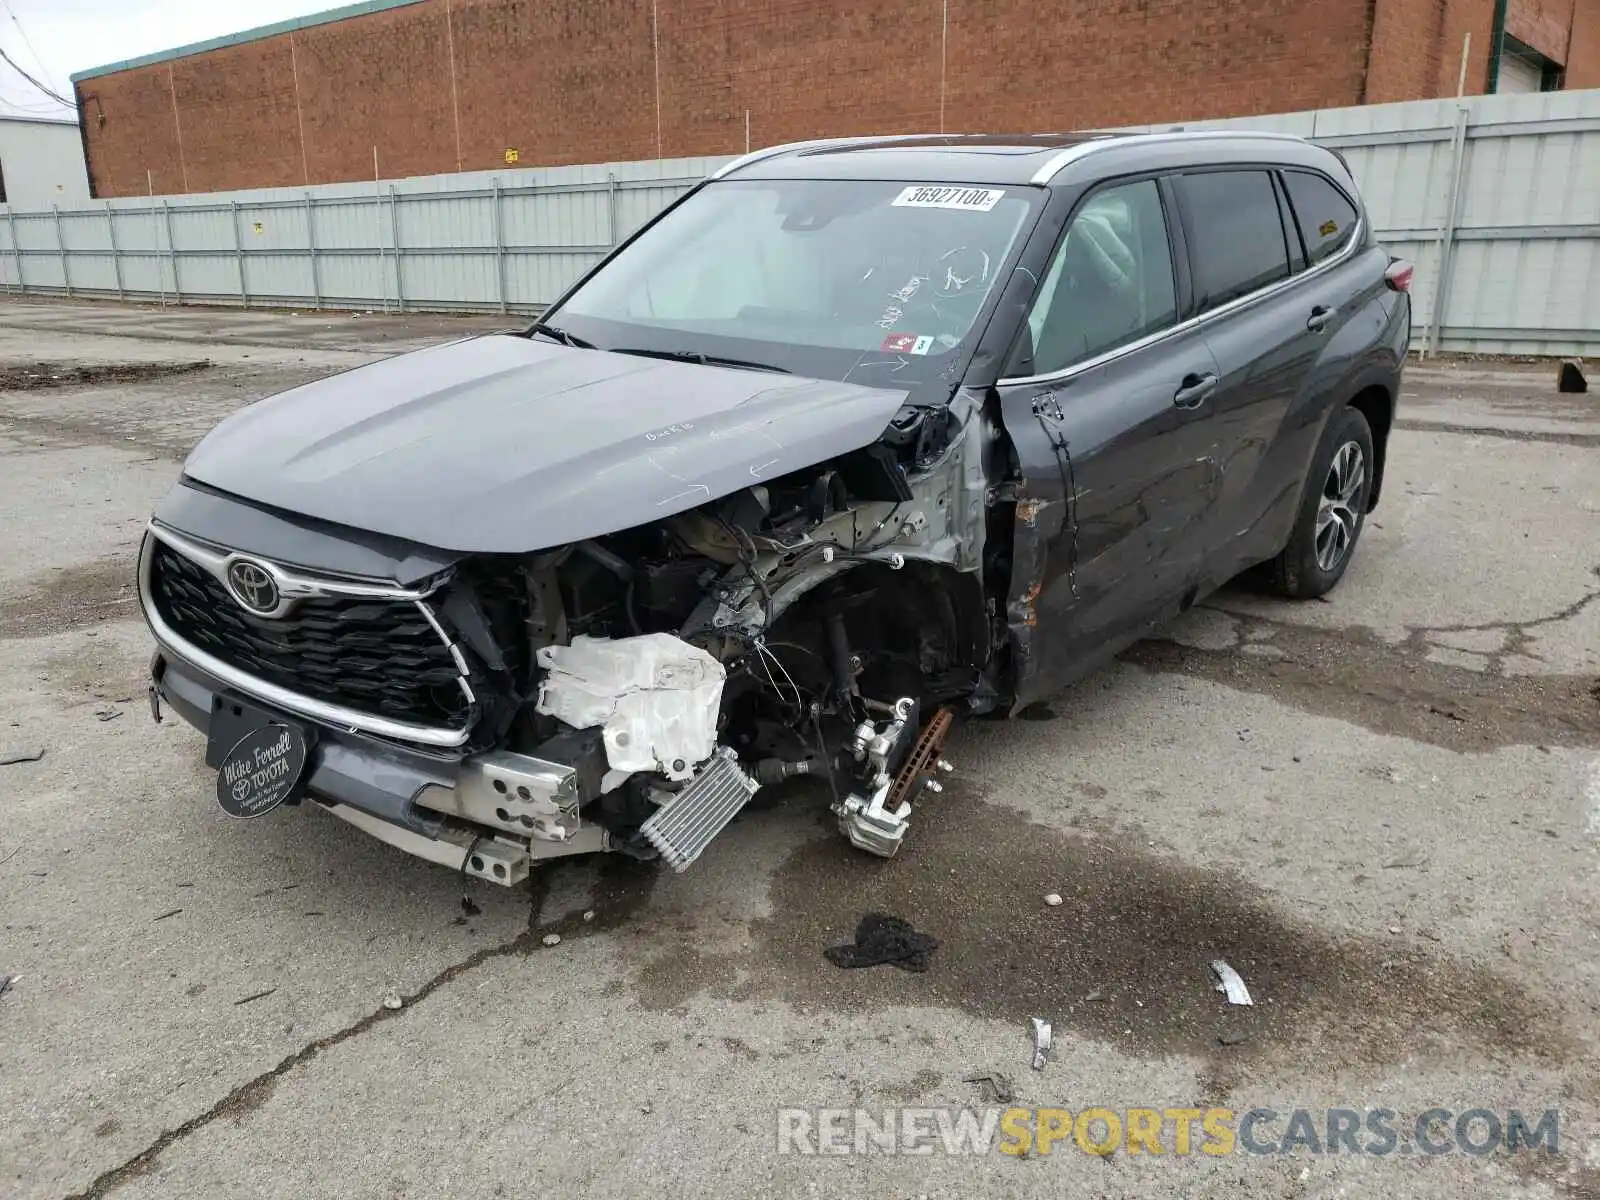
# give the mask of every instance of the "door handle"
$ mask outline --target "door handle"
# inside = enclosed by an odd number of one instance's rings
[[[1176,407],[1187,409],[1198,408],[1216,389],[1218,382],[1218,375],[1209,372],[1202,374],[1191,373],[1185,376],[1180,387],[1174,395],[1173,402]]]
[[[1326,306],[1319,305],[1314,307],[1306,323],[1307,329],[1312,332],[1321,332],[1326,326],[1336,309]]]

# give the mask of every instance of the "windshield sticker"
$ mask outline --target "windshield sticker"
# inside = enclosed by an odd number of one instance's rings
[[[928,353],[926,349],[920,350],[916,348],[923,343],[931,344],[934,339],[910,333],[898,333],[887,336],[880,347],[880,351],[887,353],[904,353],[923,354]]]
[[[916,338],[909,352],[914,355],[924,356],[930,353],[935,341],[934,336],[924,335]]]
[[[912,186],[904,189],[892,202],[892,206],[903,207],[938,208],[990,212],[1006,192],[1002,189],[944,186]]]

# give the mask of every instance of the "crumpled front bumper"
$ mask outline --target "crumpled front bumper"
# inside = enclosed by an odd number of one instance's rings
[[[455,819],[417,802],[426,788],[438,788],[454,793],[464,760],[447,752],[429,752],[318,724],[308,763],[306,790],[310,797],[335,816],[414,856],[509,887],[527,876],[530,863],[528,844]],[[151,704],[158,717],[163,706],[203,733],[208,733],[216,707],[226,702],[224,684],[163,648],[151,659]],[[598,828],[559,847],[562,854],[604,849]],[[304,717],[282,711],[283,719],[304,724]],[[270,712],[274,709],[251,695],[250,704]]]

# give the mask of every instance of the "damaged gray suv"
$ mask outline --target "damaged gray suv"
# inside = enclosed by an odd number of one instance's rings
[[[898,850],[920,798],[939,789],[944,739],[958,716],[1008,713],[1063,687],[1233,576],[1255,566],[1289,597],[1317,597],[1338,583],[1378,496],[1410,327],[1409,267],[1377,247],[1349,171],[1337,155],[1284,135],[1228,133],[1032,138],[853,139],[763,150],[727,166],[635,234],[524,331],[468,339],[370,365],[260,401],[229,418],[201,442],[151,521],[139,564],[142,606],[156,641],[150,700],[204,731],[223,809],[244,818],[307,800],[409,853],[509,886],[541,858],[607,850],[688,867],[761,787],[814,775],[851,844],[881,856]]]

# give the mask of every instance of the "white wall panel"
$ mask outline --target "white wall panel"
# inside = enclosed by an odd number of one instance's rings
[[[0,205],[0,284],[11,290],[116,295],[258,305],[535,311],[554,299],[605,253],[728,159],[695,158],[499,171],[147,200],[135,198],[10,210]],[[1491,352],[1600,354],[1600,94],[1599,90],[1428,101],[1195,123],[1182,128],[1258,128],[1308,136],[1342,152],[1361,186],[1377,234],[1392,252],[1416,262],[1413,305],[1418,346],[1431,335],[1436,348]],[[1437,323],[1434,310],[1441,265],[1448,261],[1448,289]],[[1464,108],[1458,194],[1452,211],[1458,120]]]

